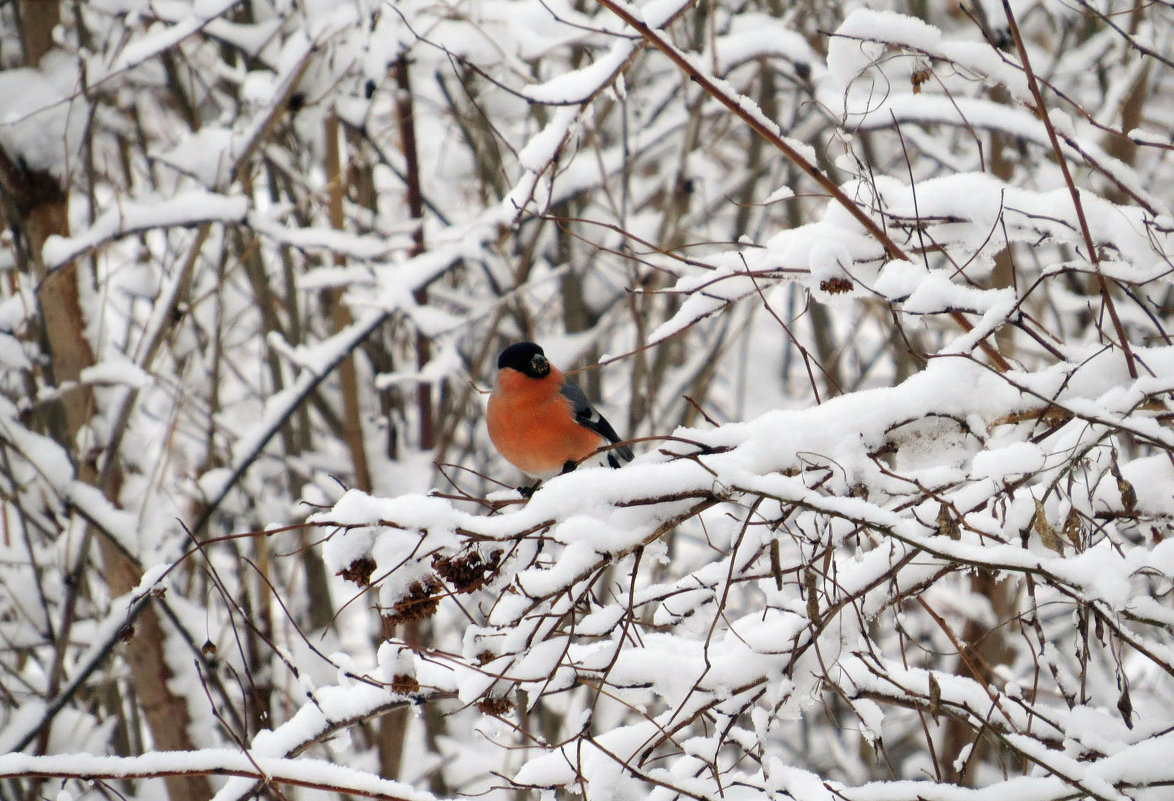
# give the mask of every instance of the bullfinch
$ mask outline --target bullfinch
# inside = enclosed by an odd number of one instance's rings
[[[578,462],[609,442],[617,445],[606,454],[609,463],[613,468],[633,459],[632,449],[620,443],[620,438],[612,426],[590,404],[583,391],[547,360],[541,347],[531,342],[520,342],[507,347],[499,356],[496,381],[488,402],[487,425],[491,441],[504,458],[529,476],[544,479],[573,469]]]

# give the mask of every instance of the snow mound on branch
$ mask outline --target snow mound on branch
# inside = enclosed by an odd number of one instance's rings
[[[76,62],[67,54],[52,50],[45,55],[39,68],[23,68],[0,72],[0,147],[9,159],[28,172],[46,172],[62,182],[79,162],[80,143],[88,114]]]

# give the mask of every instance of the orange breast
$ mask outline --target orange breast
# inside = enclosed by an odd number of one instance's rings
[[[583,458],[605,443],[601,436],[575,422],[571,402],[558,391],[565,379],[556,369],[543,379],[533,379],[509,368],[499,371],[496,387],[490,397],[487,412],[487,424],[491,440],[503,457],[528,475],[543,478],[558,474],[566,462]]]

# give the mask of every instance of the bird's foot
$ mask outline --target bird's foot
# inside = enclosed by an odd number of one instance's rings
[[[520,486],[516,489],[522,497],[528,499],[531,497],[540,486],[542,482],[540,480],[531,485]]]
[[[574,460],[567,460],[564,464],[560,474],[565,474],[575,470],[578,465],[578,462]]]

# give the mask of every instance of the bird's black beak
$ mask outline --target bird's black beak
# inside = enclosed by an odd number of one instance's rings
[[[550,365],[547,359],[541,354],[535,354],[530,361],[530,365],[532,373],[535,377],[542,377],[550,373]]]

